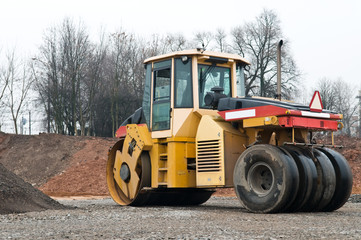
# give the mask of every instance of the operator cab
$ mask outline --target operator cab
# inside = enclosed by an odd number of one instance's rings
[[[212,115],[216,115],[215,106],[220,97],[239,97],[244,96],[244,66],[249,65],[247,61],[239,56],[234,54],[210,52],[202,49],[195,49],[191,50],[186,50],[149,58],[145,60],[146,75],[145,88],[142,107],[145,119],[153,138],[158,138],[176,136],[195,136],[196,129],[190,129],[187,125],[187,121],[193,121],[201,118],[203,114]]]

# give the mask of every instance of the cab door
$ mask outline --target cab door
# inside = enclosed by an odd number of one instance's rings
[[[168,60],[159,62],[153,64],[153,82],[152,113],[152,138],[171,137],[171,121],[170,121],[172,109],[171,103],[172,73],[172,60]]]

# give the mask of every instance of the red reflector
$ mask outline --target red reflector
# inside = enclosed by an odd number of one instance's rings
[[[311,111],[320,112],[322,112],[323,106],[320,95],[319,91],[315,91],[311,101],[309,107]]]

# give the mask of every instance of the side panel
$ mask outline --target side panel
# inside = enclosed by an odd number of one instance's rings
[[[187,159],[191,158],[195,159],[195,149],[194,147],[195,143],[195,139],[183,140],[179,139],[178,141],[170,141],[168,144],[168,154],[169,158],[168,163],[168,187],[179,188],[192,187],[196,187],[195,176],[195,170],[188,169],[187,164],[190,161]]]
[[[218,117],[214,117],[206,115],[202,117],[197,133],[196,140],[196,150],[197,154],[196,165],[196,174],[197,186],[204,187],[229,186],[233,186],[233,172],[234,166],[239,156],[244,149],[243,144],[246,144],[247,137],[241,133],[229,123]]]
[[[160,176],[159,172],[159,168],[162,167],[164,167],[164,165],[159,165],[163,163],[160,160],[160,152],[164,149],[160,149],[162,148],[162,146],[159,142],[159,139],[153,139],[153,147],[149,153],[150,154],[151,164],[151,187],[153,188],[157,188],[159,184],[159,182],[161,182],[164,180],[161,178],[165,176]]]
[[[175,108],[173,112],[174,112],[173,123],[173,136],[178,137],[190,137],[194,138],[196,136],[197,128],[199,124],[200,120],[200,118],[197,114],[193,112],[193,109],[179,109]]]
[[[225,137],[225,147],[224,145],[225,153],[225,185],[228,186],[233,186],[233,177],[234,167],[239,157],[244,150],[246,150],[245,146],[247,141],[247,137],[243,135],[235,134],[231,132],[227,131],[226,130],[224,135]]]
[[[191,167],[193,162],[195,162],[195,138],[162,138],[160,139],[153,139],[153,147],[150,152],[152,169],[151,184],[152,188],[157,188],[161,187],[166,188],[186,188],[195,187],[196,185],[195,169]]]

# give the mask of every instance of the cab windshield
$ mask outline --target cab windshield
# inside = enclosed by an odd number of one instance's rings
[[[204,102],[204,96],[208,93],[206,92],[211,92],[211,88],[218,86],[223,88],[224,92],[223,93],[229,97],[231,96],[231,85],[230,68],[225,67],[221,67],[214,65],[205,65],[199,64],[198,67],[199,90],[199,107],[202,108],[211,108],[210,106],[206,106]]]

